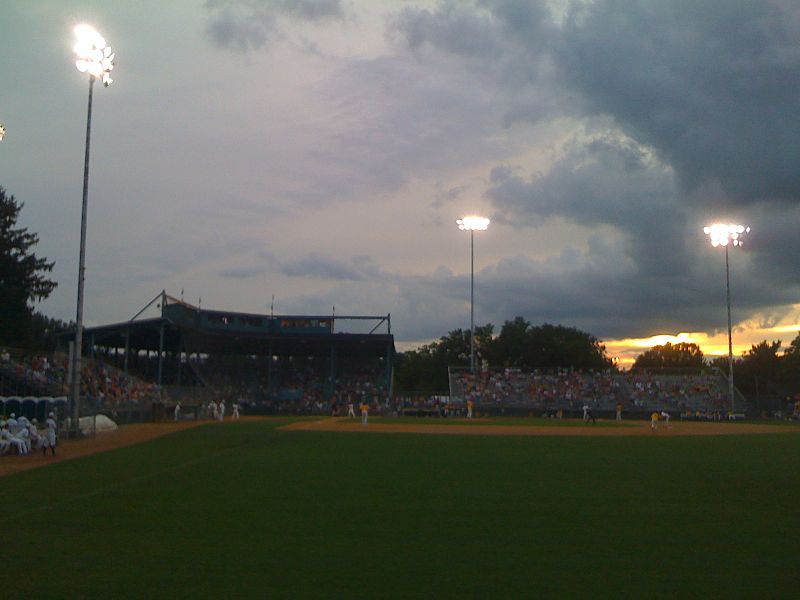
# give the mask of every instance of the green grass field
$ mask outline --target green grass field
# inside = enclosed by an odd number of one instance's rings
[[[795,597],[798,589],[800,431],[783,434],[709,437],[500,437],[298,432],[277,431],[278,421],[248,422],[196,428],[144,444],[0,478],[2,572],[16,581],[31,581],[34,597],[454,597],[614,596]]]

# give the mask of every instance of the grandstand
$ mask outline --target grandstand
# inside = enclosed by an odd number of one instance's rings
[[[462,404],[470,400],[485,414],[526,414],[535,413],[552,414],[557,411],[573,416],[580,413],[584,404],[600,414],[612,415],[618,403],[629,416],[644,416],[653,411],[666,411],[692,418],[726,415],[730,408],[727,389],[727,379],[718,369],[710,368],[691,370],[636,370],[618,373],[611,370],[582,372],[569,369],[546,371],[513,368],[480,370],[473,374],[467,368],[449,368],[450,401],[455,404]],[[746,407],[746,399],[737,390],[736,407]]]
[[[257,413],[322,413],[330,411],[333,401],[366,401],[377,404],[386,403],[391,392],[392,366],[395,351],[390,316],[290,315],[273,315],[202,309],[162,292],[128,321],[85,329],[83,343],[86,353],[104,367],[155,385],[167,401],[202,403],[212,399],[238,403]],[[139,318],[150,308],[160,309],[159,317]],[[65,332],[61,339],[65,346],[74,339],[74,332]]]

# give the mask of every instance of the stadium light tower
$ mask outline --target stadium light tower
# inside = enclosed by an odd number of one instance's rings
[[[731,311],[731,301],[729,267],[729,246],[742,246],[742,236],[750,231],[750,227],[738,224],[726,224],[717,223],[704,227],[704,233],[709,236],[713,247],[723,246],[725,250],[726,282],[728,339],[728,364],[729,368],[728,379],[728,388],[731,413],[735,412],[735,397],[733,373],[732,334]]]
[[[471,335],[470,342],[470,369],[473,374],[475,370],[474,322],[474,233],[476,230],[483,231],[487,229],[490,223],[490,219],[480,216],[470,215],[457,220],[456,222],[460,230],[470,232],[471,275],[471,292],[470,301],[471,305],[470,328]]]
[[[80,72],[88,74],[89,85],[83,185],[77,303],[75,341],[70,369],[71,392],[73,419],[73,431],[77,435],[79,431],[80,403],[80,381],[83,327],[83,304],[87,211],[92,103],[94,81],[99,78],[105,87],[113,83],[110,74],[113,69],[115,55],[102,36],[90,25],[82,24],[73,28],[77,42],[73,48],[76,55],[75,65]]]

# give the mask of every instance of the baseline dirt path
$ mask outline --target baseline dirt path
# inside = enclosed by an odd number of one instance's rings
[[[446,424],[373,423],[363,426],[357,421],[339,418],[329,418],[313,421],[305,421],[293,423],[280,428],[284,430],[305,431],[327,431],[377,433],[405,433],[467,435],[528,436],[639,436],[643,435],[664,436],[732,435],[800,432],[800,428],[776,425],[767,425],[743,423],[708,422],[672,422],[669,427],[660,422],[656,433],[651,432],[649,421],[629,421],[619,426],[607,427],[599,427],[577,423],[573,426],[556,426],[492,425],[488,419],[484,424]]]
[[[55,456],[43,456],[40,451],[34,450],[30,455],[24,456],[10,455],[0,456],[0,477],[62,461],[76,458],[144,442],[176,432],[208,423],[210,421],[188,421],[177,423],[171,422],[132,424],[120,427],[116,430],[100,433],[95,436],[79,440],[59,440]]]

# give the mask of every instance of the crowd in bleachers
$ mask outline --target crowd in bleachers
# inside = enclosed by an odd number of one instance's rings
[[[126,405],[143,406],[160,399],[160,391],[155,384],[143,382],[107,364],[103,359],[93,360],[84,357],[81,368],[81,391],[87,408],[99,410],[109,409],[113,410]],[[14,383],[15,388],[20,385],[39,394],[65,395],[69,394],[68,385],[68,359],[66,355],[57,353],[49,355],[23,353],[12,357],[8,350],[2,350],[0,354],[0,366]]]
[[[614,372],[610,370],[582,372],[568,369],[545,371],[507,368],[503,369],[483,369],[473,374],[469,370],[453,369],[450,373],[450,388],[452,400],[458,403],[472,402],[479,406],[527,407],[549,413],[554,410],[575,410],[585,405],[595,409],[612,411],[620,404],[625,410],[633,409],[637,411],[666,410],[687,414],[703,414],[723,411],[727,401],[727,392],[719,387],[719,375],[712,372],[676,375],[656,374],[644,371]]]
[[[546,410],[559,408],[576,410],[587,403],[596,408],[611,409],[624,398],[622,386],[611,371],[593,371],[583,372],[563,369],[552,371],[524,371],[515,367],[496,370],[481,370],[473,374],[467,370],[451,370],[451,397],[461,402],[471,401],[478,405],[502,404],[512,406],[529,406]]]
[[[378,361],[352,361],[342,360],[337,366],[335,375],[331,375],[329,360],[318,358],[284,359],[271,359],[264,357],[201,357],[190,361],[191,367],[209,390],[213,390],[214,398],[236,403],[252,412],[301,415],[308,414],[337,414],[349,403],[359,404],[365,401],[377,411],[384,411],[388,400],[385,369]]]

